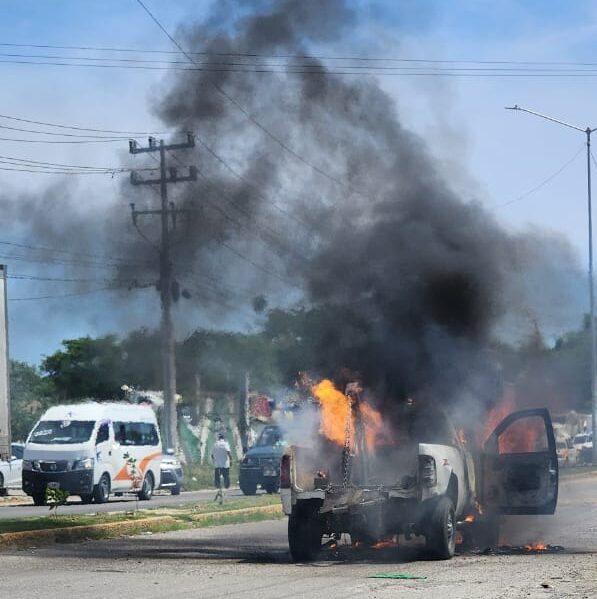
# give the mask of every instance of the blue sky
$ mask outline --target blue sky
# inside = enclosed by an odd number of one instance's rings
[[[582,154],[546,187],[522,200],[504,206],[551,176],[582,147],[582,135],[529,116],[505,111],[503,107],[515,103],[580,124],[597,126],[597,112],[594,108],[597,78],[567,79],[535,78],[413,78],[385,77],[381,84],[395,99],[405,125],[425,138],[455,189],[466,198],[481,201],[489,207],[504,226],[515,231],[536,226],[561,234],[574,243],[581,265],[586,265],[586,181]],[[591,2],[488,0],[446,2],[441,0],[353,1],[360,17],[355,28],[325,48],[328,53],[416,58],[500,61],[597,61],[597,5]],[[77,123],[87,127],[144,130],[162,127],[150,110],[165,75],[160,71],[143,72],[8,64],[0,62],[3,90],[0,100],[0,114],[60,123]],[[170,43],[134,0],[0,0],[0,42],[14,43],[127,47],[173,49]],[[66,301],[68,317],[52,303],[11,304],[11,348],[15,358],[36,362],[41,355],[54,351],[62,339],[85,334],[95,335],[143,324],[154,326],[159,320],[146,321],[147,307],[158,315],[156,298],[146,297],[143,312],[132,308],[127,317],[112,318],[101,310],[101,298],[84,297]],[[80,160],[100,164],[118,164],[127,154],[126,144],[100,144],[96,147],[25,147],[1,141],[2,153],[55,162]],[[170,31],[206,15],[210,3],[187,0],[145,1]],[[0,171],[0,190],[10,194],[43,189],[49,178]],[[117,181],[106,179],[77,183],[84,200],[98,205],[106,194],[118,193]],[[42,294],[51,290],[47,285],[13,281],[10,289],[12,296]],[[61,54],[54,51],[0,47],[2,53]],[[3,230],[0,223],[0,239],[15,240],[19,232]]]

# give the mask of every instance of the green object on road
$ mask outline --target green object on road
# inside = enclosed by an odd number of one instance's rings
[[[368,576],[368,578],[395,579],[404,580],[411,580],[426,579],[426,576],[421,576],[404,573],[379,573]]]

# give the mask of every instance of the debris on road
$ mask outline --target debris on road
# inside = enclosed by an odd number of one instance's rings
[[[403,580],[423,580],[428,578],[425,576],[414,575],[406,573],[376,573],[378,574],[369,575],[368,578],[394,579]]]

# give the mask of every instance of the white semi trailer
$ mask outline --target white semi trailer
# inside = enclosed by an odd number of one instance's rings
[[[0,265],[0,459],[9,461],[11,456],[10,405],[9,364],[8,339],[7,293],[7,269],[5,265]]]

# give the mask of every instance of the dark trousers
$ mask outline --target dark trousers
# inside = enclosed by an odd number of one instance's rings
[[[220,468],[216,467],[214,470],[214,483],[216,488],[221,488],[221,476],[224,480],[224,486],[227,490],[230,485],[230,481],[229,474],[230,468]]]

